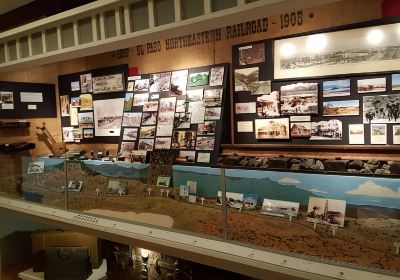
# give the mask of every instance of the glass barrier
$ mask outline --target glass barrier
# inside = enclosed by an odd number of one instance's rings
[[[16,198],[20,197],[21,193],[21,168],[20,166],[21,162],[20,158],[12,155],[0,155],[0,194],[11,197]]]

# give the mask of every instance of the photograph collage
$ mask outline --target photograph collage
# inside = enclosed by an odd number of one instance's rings
[[[218,151],[218,135],[221,131],[217,132],[218,122],[222,121],[224,95],[226,91],[224,77],[227,73],[226,66],[222,65],[211,66],[137,76],[134,78],[128,77],[129,86],[124,99],[121,138],[121,142],[119,150],[119,157],[129,157],[132,153],[164,149],[170,149],[175,151],[175,163],[210,163],[214,151]]]
[[[273,75],[267,71],[266,45],[268,41],[242,46],[234,46],[234,63],[233,67],[234,85],[234,127],[235,142],[239,144],[262,143],[269,140],[291,143],[310,144],[314,143],[329,144],[334,142],[339,144],[362,145],[367,144],[376,145],[399,144],[400,106],[400,73],[392,73],[375,77],[320,78],[316,80],[309,80],[273,81]]]

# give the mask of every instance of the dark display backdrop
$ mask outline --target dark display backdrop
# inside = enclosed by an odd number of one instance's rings
[[[140,75],[142,79],[149,79],[151,74],[171,72],[188,69],[188,75],[187,90],[202,89],[204,95],[204,90],[222,88],[223,90],[221,112],[221,119],[216,121],[214,150],[196,150],[196,158],[194,163],[189,163],[175,162],[175,164],[184,164],[206,166],[216,164],[220,150],[220,145],[223,143],[228,143],[230,140],[230,129],[229,118],[230,110],[229,106],[230,102],[229,83],[229,64],[225,63],[226,64],[218,64],[193,68],[177,69]],[[204,71],[209,71],[209,81],[208,85],[203,86],[189,87],[189,78],[191,73],[203,72]],[[211,68],[224,66],[223,86],[209,86],[211,75]],[[210,152],[210,163],[197,163],[197,153],[205,153]],[[159,94],[159,99],[151,100],[152,101],[158,101],[163,98],[171,97],[168,92],[149,92],[149,101],[152,94]],[[125,111],[128,112],[143,112],[143,106],[132,106],[131,111]],[[191,124],[190,128],[184,129],[175,129],[172,131],[179,130],[193,130],[197,131],[198,125],[196,124]],[[138,150],[140,128],[143,126],[138,127],[138,134],[135,146],[135,150]],[[185,100],[187,96],[177,96],[175,100]],[[175,157],[179,155],[179,149],[171,149],[174,153]],[[122,126],[120,144],[118,150],[120,150],[123,132],[124,127]],[[193,149],[185,149],[181,151],[193,151]],[[159,106],[157,112],[159,115]],[[146,93],[141,91],[139,93]],[[188,108],[186,110],[187,113]]]
[[[72,96],[73,97],[78,97],[82,94],[80,90],[78,91],[71,91],[71,82],[80,81],[80,75],[85,74],[92,74],[92,78],[97,77],[116,74],[122,73],[124,81],[124,87],[125,89],[127,84],[126,80],[128,75],[128,64],[124,64],[105,68],[102,68],[79,72],[63,75],[58,76],[59,96],[68,95],[70,100]],[[84,138],[80,140],[80,143],[118,143],[120,136],[95,136],[92,138]],[[101,93],[95,94],[88,92],[86,92],[92,94],[93,101],[98,100],[110,99],[117,98],[125,98],[125,91],[120,92]],[[61,120],[61,127],[71,127],[70,122],[70,116],[60,116]],[[84,112],[94,112],[92,111],[81,111]],[[94,132],[96,130],[93,128]]]
[[[55,85],[53,84],[30,83],[14,82],[10,82],[0,81],[0,91],[9,92],[13,92],[14,109],[0,109],[0,118],[7,119],[35,118],[53,118],[57,117]],[[21,102],[21,92],[38,92],[42,93],[43,102]],[[28,110],[28,105],[36,105],[36,110]]]
[[[297,144],[320,145],[345,145],[349,144],[349,124],[363,124],[363,96],[374,96],[383,95],[400,94],[400,91],[392,91],[392,74],[398,74],[399,72],[370,73],[363,75],[354,75],[350,74],[346,75],[335,75],[313,79],[306,78],[282,80],[273,80],[273,39],[258,41],[232,46],[232,64],[233,90],[234,88],[234,73],[235,69],[255,67],[259,67],[259,81],[271,80],[271,91],[280,91],[281,86],[303,82],[310,83],[318,83],[318,115],[311,115],[311,122],[326,121],[333,119],[342,120],[342,140],[311,140],[307,138],[273,139],[255,139],[254,119],[264,119],[258,117],[257,113],[253,114],[236,114],[235,109],[235,104],[243,102],[256,102],[259,95],[251,95],[250,92],[233,92],[234,140],[234,144]],[[359,100],[359,108],[360,112],[359,116],[323,116],[323,102],[334,101],[341,101],[344,100]],[[239,64],[239,48],[245,46],[253,45],[260,43],[265,43],[265,62],[256,64],[242,65]],[[350,96],[327,97],[323,97],[323,81],[330,81],[339,80],[342,79],[350,79]],[[362,94],[357,92],[357,79],[386,78],[386,92],[368,93]],[[237,121],[253,121],[253,132],[237,132]],[[400,119],[395,123],[387,123],[387,145],[393,145],[393,125],[400,125]],[[364,145],[370,145],[370,124],[364,124]],[[274,118],[289,118],[289,116],[282,116]]]

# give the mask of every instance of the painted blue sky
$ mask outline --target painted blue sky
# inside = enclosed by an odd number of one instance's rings
[[[325,90],[329,89],[346,88],[350,88],[350,79],[343,79],[343,80],[325,81],[323,83],[323,89]]]
[[[326,106],[327,104],[331,104],[334,108],[341,107],[359,107],[359,100],[344,100],[342,101],[329,101],[323,102],[323,105]]]
[[[400,74],[393,74],[392,77],[392,85],[400,85]]]

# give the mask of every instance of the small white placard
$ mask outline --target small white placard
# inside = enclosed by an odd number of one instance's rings
[[[37,105],[35,104],[28,104],[28,110],[37,110]]]
[[[253,132],[253,122],[251,121],[241,121],[237,122],[237,132]]]
[[[290,116],[290,122],[307,122],[311,121],[311,116],[307,115],[305,116]]]
[[[130,76],[128,77],[128,81],[134,81],[140,79],[141,79],[141,75],[138,75],[134,76]]]
[[[197,162],[200,163],[209,163],[210,161],[210,153],[198,153],[197,156]]]
[[[43,94],[40,92],[20,92],[20,96],[21,102],[29,103],[34,102],[42,103],[43,101]]]

